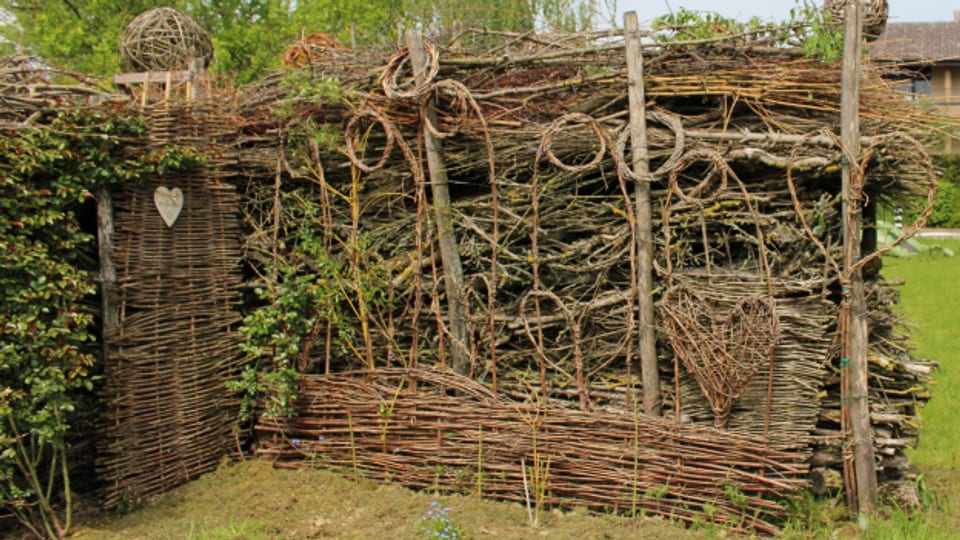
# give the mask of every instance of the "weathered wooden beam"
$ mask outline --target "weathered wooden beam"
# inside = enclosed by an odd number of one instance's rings
[[[859,124],[860,78],[863,42],[862,37],[862,6],[858,0],[847,0],[845,8],[845,27],[841,109],[841,138],[846,154],[842,168],[844,239],[844,267],[846,272],[844,302],[848,302],[848,310],[843,375],[847,376],[849,384],[842,385],[849,393],[841,398],[848,408],[851,443],[854,456],[855,483],[846,485],[856,485],[856,498],[848,497],[852,510],[864,515],[870,515],[875,509],[877,484],[872,431],[870,420],[867,349],[868,345],[867,310],[862,273],[857,267],[850,271],[861,257],[862,205],[862,188],[865,181],[859,168],[860,150],[860,128]],[[845,473],[849,476],[849,469],[845,467]]]
[[[112,197],[109,187],[104,186],[99,189],[95,195],[97,207],[97,229],[99,264],[100,270],[99,274],[101,301],[101,331],[102,359],[106,362],[108,355],[108,338],[119,326],[119,312],[116,300],[116,292],[117,276],[113,256],[114,213]]]
[[[649,163],[644,87],[643,59],[636,11],[625,13],[624,20],[628,74],[628,93],[633,171],[637,178],[634,188],[636,209],[637,271],[636,279],[639,310],[639,351],[641,367],[644,413],[651,415],[661,415],[660,384],[656,346],[652,275],[653,263],[652,212]]]
[[[448,309],[448,320],[451,343],[451,368],[458,373],[467,376],[470,366],[463,290],[463,272],[454,231],[452,206],[449,193],[447,172],[441,143],[430,130],[426,123],[434,126],[438,125],[436,112],[429,103],[424,110],[424,122],[423,131],[433,204],[438,231],[438,240],[444,277]],[[426,83],[427,65],[427,57],[422,36],[418,31],[410,30],[406,32],[406,40],[417,85]]]

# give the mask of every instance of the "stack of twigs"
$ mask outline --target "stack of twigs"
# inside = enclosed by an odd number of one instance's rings
[[[774,501],[787,496],[803,484],[806,466],[799,455],[777,449],[762,439],[689,426],[627,412],[591,413],[533,403],[505,402],[482,386],[466,378],[432,370],[387,369],[305,378],[298,403],[299,417],[283,421],[266,421],[260,424],[261,452],[285,467],[315,466],[341,468],[369,478],[394,481],[406,486],[469,493],[527,504],[533,513],[544,506],[585,505],[597,511],[644,513],[690,522],[706,519],[738,530],[774,534],[785,510]]]
[[[937,362],[916,358],[911,354],[910,341],[902,316],[892,311],[898,301],[895,292],[887,286],[874,282],[868,295],[871,304],[870,323],[872,341],[869,358],[871,401],[871,419],[874,430],[878,474],[884,480],[896,480],[908,477],[910,462],[903,450],[917,446],[921,424],[920,408],[933,396],[928,384]],[[843,447],[837,437],[841,422],[839,393],[840,373],[834,364],[828,378],[817,431],[817,444],[811,462],[814,467],[838,467],[845,456]]]
[[[27,127],[43,110],[60,109],[117,100],[120,97],[103,86],[93,78],[50,66],[33,57],[21,55],[0,56],[0,127],[11,128]]]
[[[348,320],[373,330],[351,349],[371,351],[365,359],[316,346],[317,365],[335,371],[371,364],[386,367],[446,364],[451,344],[445,286],[426,184],[422,139],[424,107],[434,108],[439,122],[426,127],[442,140],[463,274],[471,378],[518,401],[535,399],[550,410],[575,402],[584,413],[604,407],[632,411],[638,383],[635,218],[626,127],[629,116],[623,44],[609,36],[548,37],[506,36],[500,48],[470,53],[439,45],[427,62],[432,84],[413,85],[407,51],[401,50],[381,68],[342,68],[352,90],[335,103],[305,103],[287,90],[269,85],[252,88],[239,113],[254,120],[242,128],[240,164],[253,181],[247,183],[248,262],[266,280],[276,254],[296,249],[295,228],[303,225],[290,201],[317,200],[333,257],[377,262],[391,305]],[[715,43],[707,47],[668,45],[649,48],[645,74],[654,208],[655,298],[663,305],[665,292],[682,283],[713,303],[717,324],[745,297],[760,294],[780,323],[770,361],[755,370],[721,422],[731,431],[754,434],[808,453],[812,440],[839,447],[844,435],[837,430],[815,431],[841,399],[827,374],[837,369],[833,348],[841,296],[838,263],[842,241],[840,215],[839,68],[786,51]],[[861,102],[868,198],[905,200],[929,192],[928,163],[913,141],[931,136],[923,113],[889,90],[878,69],[866,67]],[[671,328],[658,324],[663,404],[679,421],[714,424],[717,411],[674,353]],[[296,124],[305,118],[341,128],[346,141],[334,150],[296,139]],[[270,122],[262,107],[282,95],[301,104],[301,114]],[[898,365],[886,374],[912,384],[909,353],[884,356]],[[356,278],[345,274],[342,291],[360,291]],[[337,75],[335,63],[310,68]],[[898,446],[881,446],[881,454],[892,448],[897,460],[904,456]],[[360,247],[353,241],[362,234],[368,240]]]

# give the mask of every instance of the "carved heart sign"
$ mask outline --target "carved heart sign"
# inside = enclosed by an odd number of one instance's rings
[[[183,207],[184,199],[181,189],[176,187],[169,189],[163,186],[155,188],[153,197],[155,205],[162,219],[168,227],[172,227],[178,218]]]
[[[725,428],[735,402],[739,399],[749,382],[761,367],[771,361],[774,349],[779,339],[779,323],[773,299],[766,295],[753,295],[740,300],[723,321],[719,322],[713,306],[695,291],[684,285],[670,290],[664,297],[661,309],[664,324],[674,353],[698,382],[714,413],[716,427]]]

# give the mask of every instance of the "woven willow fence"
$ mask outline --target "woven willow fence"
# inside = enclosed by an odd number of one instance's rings
[[[535,471],[543,504],[584,503],[598,510],[645,511],[692,521],[708,504],[721,509],[715,520],[742,529],[773,533],[783,512],[775,502],[804,486],[810,465],[838,467],[844,462],[838,331],[841,238],[839,165],[844,155],[832,131],[839,110],[839,70],[783,49],[737,40],[704,46],[671,44],[648,50],[645,80],[653,217],[653,291],[637,290],[637,235],[624,46],[615,33],[561,36],[500,35],[466,31],[479,49],[465,52],[455,39],[427,46],[425,73],[410,72],[411,54],[323,46],[299,71],[266,79],[222,101],[222,115],[169,108],[150,117],[157,142],[187,142],[209,151],[209,168],[197,175],[128,188],[117,207],[126,318],[110,343],[115,352],[106,393],[116,422],[109,432],[101,469],[112,484],[110,499],[161,491],[207,469],[227,450],[233,401],[222,388],[240,364],[230,326],[237,322],[236,263],[241,257],[254,287],[271,286],[278,259],[301,261],[304,274],[317,262],[298,259],[298,229],[320,230],[328,258],[345,266],[336,276],[338,321],[321,320],[301,342],[303,379],[293,421],[260,420],[259,451],[283,466],[335,466],[417,487],[470,491],[514,501],[527,498]],[[908,467],[902,448],[913,444],[930,365],[912,357],[875,267],[870,267],[873,374],[872,400],[880,471],[894,479]],[[878,67],[865,69],[863,99],[865,196],[872,200],[908,200],[933,194],[929,159],[918,142],[932,138],[925,115],[889,90]],[[664,418],[636,416],[639,376],[639,294],[652,294],[658,305],[655,324]],[[436,191],[428,195],[427,132],[441,142],[451,224],[440,228]],[[148,199],[160,184],[181,188],[188,205],[172,229],[166,229]],[[451,288],[442,243],[455,237],[463,289]],[[458,354],[467,359],[463,375],[448,371]],[[242,214],[242,233],[228,217],[235,203]],[[334,77],[342,93],[314,88]],[[331,129],[339,138],[331,145],[320,136]]]
[[[373,479],[397,482],[410,487],[450,490],[539,506],[584,505],[596,511],[656,515],[692,522],[711,508],[706,519],[741,531],[777,532],[772,523],[786,515],[775,499],[803,486],[802,474],[807,468],[802,455],[770,446],[768,441],[620,411],[588,412],[503,400],[478,383],[443,372],[423,368],[414,370],[392,369],[304,378],[297,419],[263,422],[258,429],[263,441],[260,452],[284,467],[299,466],[333,467]]]
[[[545,39],[515,36],[498,42],[490,55],[427,47],[426,81],[414,82],[406,49],[372,68],[370,52],[330,48],[307,71],[337,76],[355,92],[332,103],[305,101],[276,83],[250,88],[238,103],[247,123],[240,164],[274,182],[246,183],[247,258],[263,277],[278,249],[295,250],[299,200],[319,201],[321,218],[310,222],[330,235],[330,256],[361,262],[344,274],[342,289],[356,292],[349,303],[364,302],[357,276],[377,272],[392,303],[351,320],[370,329],[345,350],[329,346],[337,328],[318,329],[306,369],[331,375],[305,378],[295,420],[283,424],[263,419],[261,450],[284,466],[335,465],[413,486],[470,491],[462,475],[488,466],[475,463],[481,432],[510,433],[485,439],[484,452],[504,481],[485,486],[487,495],[516,500],[525,492],[519,472],[536,460],[527,419],[534,402],[563,456],[587,454],[592,440],[635,440],[636,425],[628,421],[586,429],[634,410],[638,389],[635,219],[626,125],[628,116],[622,44],[613,39],[600,46],[583,36]],[[724,428],[699,432],[722,448],[744,448],[719,442],[734,434],[750,437],[748,447],[793,450],[777,486],[748,488],[753,494],[779,499],[800,485],[809,465],[838,467],[844,462],[837,328],[840,298],[839,142],[830,132],[839,109],[839,70],[778,50],[720,43],[708,48],[664,46],[647,63],[646,83],[653,196],[654,276],[663,407],[671,421]],[[930,160],[915,141],[927,137],[921,113],[890,92],[873,66],[867,73],[863,100],[867,193],[874,201],[932,194]],[[881,473],[896,479],[908,466],[901,449],[916,441],[915,419],[929,365],[911,358],[881,286],[874,284],[872,357],[876,364],[873,406]],[[635,495],[654,492],[666,478],[630,474],[629,459],[621,475],[598,441],[596,463],[551,467],[550,504],[569,498],[603,509],[643,509],[692,521],[690,500],[713,501],[719,494],[701,492],[704,486],[722,486],[730,471],[696,467],[695,480],[669,484],[671,498],[653,503]],[[434,212],[422,137],[424,124],[442,146],[458,254],[461,259],[468,373],[422,389],[412,374],[405,384],[390,367],[449,366],[458,336],[451,324],[449,268]],[[264,121],[263,106],[280,100],[310,119],[342,129],[346,142],[334,152],[308,143],[298,152],[295,123],[276,126]],[[744,512],[725,505],[723,522],[771,533],[778,511],[757,501],[750,504],[764,516],[749,524]],[[513,401],[488,410],[470,400],[473,379],[493,393],[483,399]],[[663,440],[644,432],[652,460],[678,458]],[[599,486],[617,477],[633,484],[601,494]],[[375,372],[335,377],[334,372],[363,366]],[[366,234],[362,252],[348,240]],[[526,447],[503,452],[519,439],[530,441]]]
[[[240,232],[236,211],[239,202],[234,187],[218,178],[217,156],[224,160],[224,150],[216,141],[230,130],[223,120],[195,106],[159,106],[146,111],[152,145],[185,144],[210,153],[213,160],[201,171],[159,177],[124,186],[114,192],[116,219],[114,260],[117,264],[119,327],[105,338],[108,348],[103,394],[106,422],[98,450],[98,474],[105,487],[102,504],[111,508],[164,492],[213,469],[235,445],[236,399],[223,385],[236,376],[242,360],[232,329],[239,320]],[[166,194],[178,190],[182,195],[182,208],[172,225],[166,225],[155,202],[156,191]]]
[[[489,36],[479,32],[462,40],[490,46],[465,53],[456,40],[427,47],[425,76],[416,81],[406,48],[386,58],[365,50],[330,48],[297,76],[337,77],[349,91],[332,101],[309,97],[277,79],[244,90],[237,102],[240,117],[252,119],[242,127],[240,164],[255,180],[244,184],[247,261],[265,278],[277,253],[296,253],[296,228],[310,223],[329,237],[329,256],[347,261],[340,288],[347,291],[343,319],[306,337],[312,357],[302,363],[305,373],[329,373],[325,379],[306,378],[290,434],[274,437],[286,425],[263,419],[261,451],[289,467],[324,462],[288,442],[330,432],[341,438],[333,464],[344,465],[343,422],[356,417],[358,432],[377,428],[359,420],[390,404],[421,400],[412,383],[369,401],[361,387],[385,369],[452,366],[459,332],[451,326],[450,289],[441,236],[454,234],[461,266],[467,372],[453,389],[477,380],[501,400],[540,405],[546,416],[623,414],[634,410],[639,391],[637,258],[634,177],[629,169],[628,107],[624,45],[615,34],[564,36]],[[720,439],[735,434],[794,452],[801,463],[838,469],[849,457],[840,420],[842,398],[838,328],[841,294],[840,144],[833,131],[839,114],[840,68],[740,38],[707,46],[665,45],[647,50],[645,82],[653,216],[657,351],[664,416],[676,422],[722,428],[708,433]],[[917,443],[917,409],[929,395],[924,386],[932,365],[912,357],[875,265],[866,268],[870,286],[872,407],[880,474],[897,480],[909,466],[902,449]],[[920,142],[934,136],[927,116],[889,89],[878,66],[864,70],[862,102],[865,186],[863,201],[906,201],[933,196],[932,169]],[[425,471],[390,468],[425,458],[416,432],[384,429],[379,440],[358,442],[352,467],[419,486],[435,481],[443,489],[467,489],[450,478],[427,479]],[[439,139],[451,202],[452,227],[439,227],[424,143],[425,131]],[[299,119],[340,129],[345,140],[335,150],[303,137]],[[434,465],[456,470],[475,457],[476,446],[453,444]],[[371,274],[377,276],[388,305],[359,311]],[[342,325],[369,328],[345,348],[332,345]],[[463,408],[439,416],[466,432],[478,432]],[[552,435],[569,446],[585,435],[557,421]],[[364,367],[378,370],[347,385],[333,374]],[[265,110],[281,102],[295,121],[272,122]],[[726,473],[703,470],[701,482],[720,486]],[[679,499],[665,512],[683,516],[682,487],[671,486]],[[592,497],[587,487],[556,491],[573,499]],[[315,201],[320,209],[308,220],[300,201]],[[640,492],[656,488],[656,479],[639,478]],[[511,497],[522,491],[521,479],[511,475]],[[625,423],[618,437],[631,441],[633,427]],[[798,484],[788,483],[775,496],[786,496]],[[803,477],[808,471],[802,467],[783,473]],[[610,506],[631,508],[629,496]],[[521,419],[509,429],[524,431]]]

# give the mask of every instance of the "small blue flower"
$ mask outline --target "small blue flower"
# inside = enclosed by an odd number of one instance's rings
[[[301,445],[301,440],[296,438],[291,441],[293,446],[298,447]]]
[[[438,501],[431,501],[430,506],[425,514],[421,517],[419,528],[421,538],[436,538],[446,540],[461,540],[464,534],[463,529],[447,515],[452,511],[450,506],[440,506]]]

